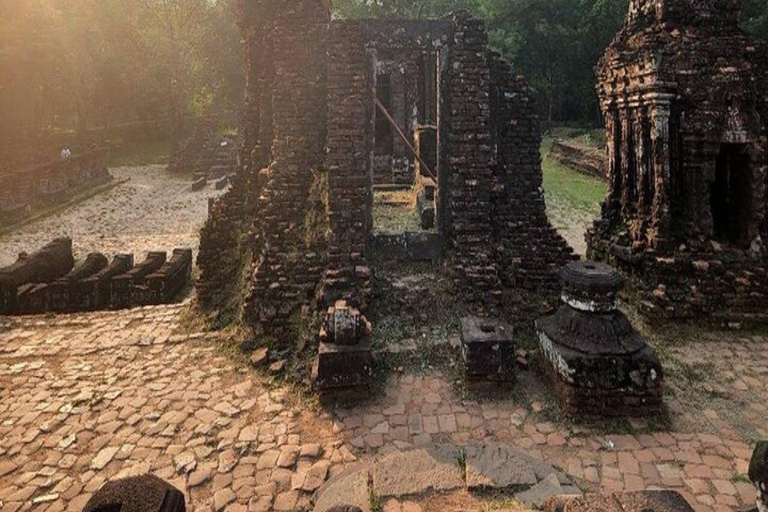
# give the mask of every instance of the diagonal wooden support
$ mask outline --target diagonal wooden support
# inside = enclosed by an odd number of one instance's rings
[[[374,100],[377,107],[385,117],[404,143],[408,149],[426,171],[427,174],[437,183],[437,178],[409,141],[395,121],[377,97]]]

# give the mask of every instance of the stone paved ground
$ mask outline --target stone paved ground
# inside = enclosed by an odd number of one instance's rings
[[[150,471],[186,491],[190,510],[308,510],[310,492],[347,463],[430,441],[464,443],[471,439],[512,443],[564,469],[584,487],[607,489],[678,488],[701,511],[731,511],[753,503],[754,493],[744,477],[755,437],[766,437],[768,390],[768,346],[766,338],[723,334],[693,336],[698,341],[662,351],[669,374],[671,419],[597,425],[577,424],[557,418],[544,387],[533,372],[524,373],[514,390],[491,397],[477,397],[460,389],[451,373],[435,370],[394,373],[381,394],[360,405],[346,407],[332,403],[321,406],[222,356],[216,335],[174,335],[184,321],[183,305],[62,317],[0,319],[0,510],[77,510],[106,479]]]
[[[0,266],[11,265],[20,251],[32,252],[58,236],[71,236],[76,258],[81,258],[90,252],[98,251],[110,256],[118,252],[133,252],[139,262],[149,250],[164,250],[169,252],[178,247],[191,247],[196,251],[199,242],[197,234],[207,218],[207,198],[221,194],[210,186],[198,192],[190,191],[190,178],[186,176],[177,176],[167,173],[164,166],[112,168],[109,172],[118,180],[130,178],[128,182],[80,203],[62,213],[36,221],[0,238]]]

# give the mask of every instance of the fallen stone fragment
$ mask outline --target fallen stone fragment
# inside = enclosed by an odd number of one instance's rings
[[[306,491],[311,492],[316,491],[325,482],[330,466],[330,462],[323,460],[317,462],[308,470],[307,475],[301,488]]]
[[[435,491],[446,491],[464,487],[465,483],[459,464],[460,456],[459,450],[455,446],[449,445],[429,445],[409,451],[392,453],[384,457],[373,468],[373,490],[375,494],[383,498],[416,495],[430,490]]]
[[[256,367],[260,367],[264,365],[268,360],[268,348],[260,348],[255,350],[251,356],[250,361],[252,366]]]
[[[185,452],[174,457],[175,469],[177,473],[184,473],[184,474],[192,472],[197,466],[197,462],[195,456],[193,452]]]
[[[101,450],[92,461],[91,468],[95,470],[100,470],[104,468],[112,460],[114,456],[118,451],[120,447],[108,447]]]
[[[286,360],[282,359],[284,360],[280,360],[273,363],[269,366],[269,370],[270,374],[274,374],[273,375],[281,373],[285,368],[286,364]]]
[[[528,507],[541,508],[550,497],[562,494],[562,488],[556,475],[551,474],[544,480],[525,491],[516,494],[515,499]]]

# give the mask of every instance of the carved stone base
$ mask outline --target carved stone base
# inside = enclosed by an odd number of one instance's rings
[[[322,390],[338,389],[363,386],[369,383],[372,372],[373,357],[371,352],[370,339],[365,337],[356,345],[346,345],[348,346],[320,342],[318,357],[313,369],[312,376],[315,389]]]
[[[629,386],[615,388],[589,387],[578,386],[565,380],[548,358],[540,354],[538,358],[538,364],[545,377],[549,382],[556,396],[563,412],[572,416],[634,417],[641,417],[657,415],[663,412],[663,386],[643,389],[634,388]]]

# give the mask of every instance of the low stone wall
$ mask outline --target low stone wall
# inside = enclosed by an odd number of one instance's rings
[[[604,152],[595,149],[591,151],[560,139],[553,140],[551,151],[548,156],[561,164],[579,172],[602,179],[607,179],[607,157]]]
[[[38,209],[57,205],[71,199],[73,192],[104,183],[111,179],[105,164],[106,150],[101,149],[71,156],[68,160],[57,160],[44,164],[0,173],[0,227],[22,220]]]

